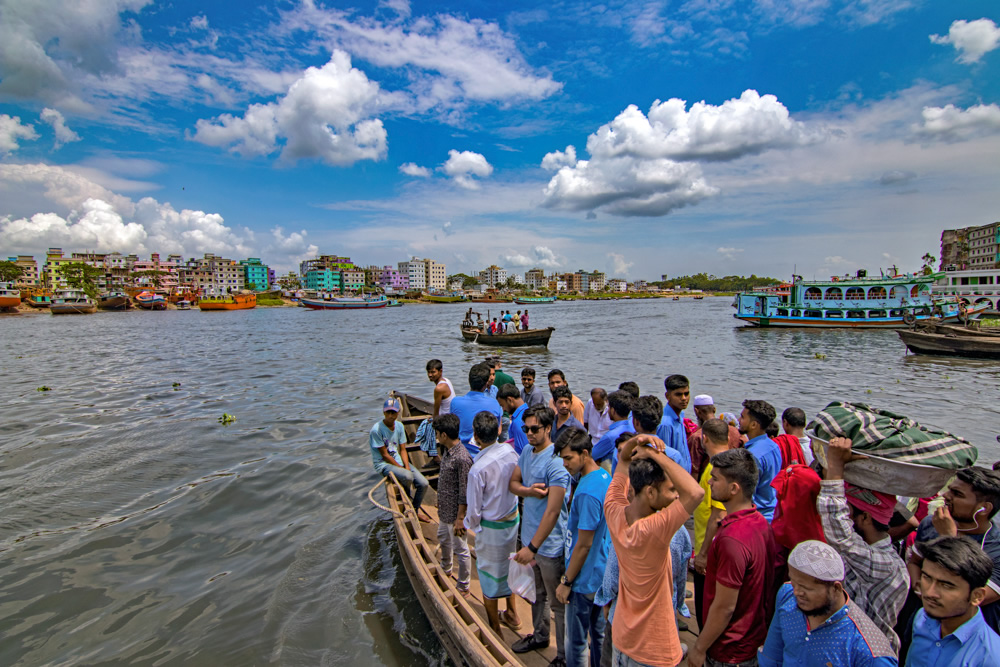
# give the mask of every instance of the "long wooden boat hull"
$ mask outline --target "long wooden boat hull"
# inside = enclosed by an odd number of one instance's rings
[[[304,298],[300,300],[300,305],[313,310],[349,310],[386,308],[390,302],[386,299],[373,300],[369,301],[365,300],[349,301],[346,300],[338,301],[313,300]]]
[[[21,298],[18,296],[0,296],[0,308],[17,308],[21,302]]]
[[[53,303],[50,307],[50,311],[53,315],[70,314],[91,314],[96,312],[97,308],[96,304],[87,304],[83,303],[65,304]]]
[[[514,347],[547,346],[555,327],[547,327],[549,328],[524,331],[513,333],[490,335],[480,334],[478,330],[462,328],[461,333],[465,340],[483,345],[495,347]]]
[[[30,307],[38,309],[49,308],[51,304],[51,302],[47,297],[42,300],[37,299],[34,297],[29,297],[26,302]]]
[[[988,359],[1000,359],[1000,339],[989,336],[970,336],[948,335],[905,330],[901,330],[896,332],[911,352],[917,354],[951,356]]]
[[[205,300],[200,300],[198,304],[200,310],[205,311],[226,311],[235,310],[252,309],[256,307],[256,295],[235,295],[221,299],[217,299],[209,298]]]
[[[435,303],[450,303],[461,302],[466,300],[464,296],[453,296],[433,295],[425,293],[421,295],[421,299]]]
[[[735,318],[761,328],[770,327],[820,328],[883,329],[902,329],[907,328],[911,325],[900,317],[872,318],[867,319],[833,318],[779,317],[746,316],[734,314]],[[920,323],[925,321],[941,319],[945,323],[959,323],[958,313],[944,318],[937,318],[931,315],[915,315],[916,322]],[[970,308],[967,316],[971,318],[979,315],[985,311],[987,307],[981,307],[977,309]]]
[[[552,303],[556,301],[556,297],[542,297],[538,298],[514,298],[514,303],[520,305],[534,305]]]
[[[131,308],[131,303],[129,297],[125,295],[106,298],[101,298],[98,303],[98,308],[102,310],[123,311]]]
[[[139,307],[148,310],[167,310],[166,301],[161,299],[157,300],[149,300],[137,299],[137,303]]]

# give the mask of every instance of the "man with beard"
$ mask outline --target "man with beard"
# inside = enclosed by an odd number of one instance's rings
[[[987,585],[994,564],[977,544],[968,538],[956,537],[942,537],[924,545],[920,585],[923,607],[916,615],[913,625],[913,640],[906,663],[907,667],[957,667],[1000,664],[1000,638],[984,621],[979,605],[987,594]]]
[[[837,551],[823,542],[808,539],[791,551],[788,561],[790,582],[782,586],[777,597],[775,614],[759,657],[761,667],[803,666],[809,667],[898,667],[898,662],[887,638],[861,609],[849,599],[843,588],[844,565]]]
[[[782,459],[780,449],[766,434],[766,430],[776,418],[776,411],[772,405],[762,400],[745,400],[739,420],[739,432],[749,438],[744,447],[752,453],[757,461],[760,473],[757,489],[754,494],[754,503],[758,510],[770,523],[773,518],[777,502],[776,490],[770,484],[781,470]]]

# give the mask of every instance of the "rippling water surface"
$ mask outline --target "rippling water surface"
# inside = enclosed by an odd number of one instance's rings
[[[394,389],[430,396],[423,365],[432,356],[444,360],[446,374],[461,389],[469,367],[486,349],[461,341],[457,325],[466,306],[455,304],[354,312],[316,312],[290,308],[229,312],[138,312],[56,317],[37,313],[0,317],[0,420],[0,665],[94,664],[115,665],[421,665],[447,662],[401,568],[390,523],[364,496],[378,478],[371,468],[366,439],[386,393]],[[540,371],[561,367],[578,395],[634,379],[645,393],[661,394],[664,375],[680,371],[692,378],[692,393],[711,393],[722,410],[736,411],[746,397],[766,398],[780,410],[795,404],[813,414],[831,400],[856,400],[891,409],[948,429],[973,441],[987,464],[1000,457],[1000,366],[994,362],[911,357],[893,332],[758,330],[737,327],[726,297],[695,302],[662,300],[560,303],[529,308],[532,326],[556,326],[550,349],[503,352],[505,367],[513,376],[526,363]],[[224,412],[237,417],[229,426],[218,423]]]

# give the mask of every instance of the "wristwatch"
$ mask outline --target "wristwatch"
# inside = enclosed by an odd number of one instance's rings
[[[568,580],[564,573],[560,580],[560,584],[565,585],[571,587],[573,583],[573,581],[572,580]]]

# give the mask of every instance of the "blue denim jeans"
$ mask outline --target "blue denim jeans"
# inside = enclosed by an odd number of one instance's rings
[[[612,663],[613,667],[654,667],[645,663],[641,663],[631,658],[627,655],[614,647]]]
[[[389,477],[388,473],[392,472],[400,483],[408,490],[412,489],[413,496],[412,501],[415,510],[419,510],[421,506],[423,498],[429,485],[428,480],[423,476],[421,472],[414,467],[407,469],[397,466],[385,466],[382,473],[384,477]]]
[[[571,591],[566,611],[566,661],[567,667],[586,667],[588,663],[584,660],[587,651],[589,635],[589,667],[599,667],[600,663],[606,623],[603,614],[603,608],[593,603],[593,596]]]

